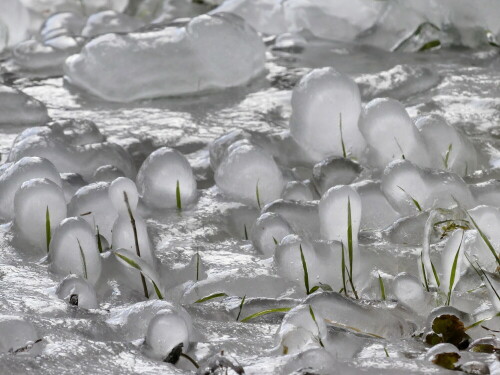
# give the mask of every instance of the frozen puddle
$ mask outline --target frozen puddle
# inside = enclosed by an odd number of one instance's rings
[[[111,0],[56,1],[2,0],[0,7],[0,374],[8,374],[338,374],[500,374],[500,145],[499,4],[494,0],[464,1],[286,0]]]

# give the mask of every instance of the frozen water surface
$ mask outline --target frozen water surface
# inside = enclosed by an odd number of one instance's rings
[[[196,371],[187,354],[210,373],[238,372],[242,366],[246,374],[454,374],[431,362],[444,353],[458,353],[462,372],[500,374],[498,353],[477,353],[477,348],[498,350],[500,284],[497,259],[500,246],[500,97],[498,3],[492,0],[471,1],[267,0],[190,1],[186,0],[1,0],[0,5],[0,303],[0,374],[187,374]],[[423,341],[432,334],[434,319],[444,315],[472,326],[465,341],[431,346]],[[270,313],[245,319],[268,309]]]

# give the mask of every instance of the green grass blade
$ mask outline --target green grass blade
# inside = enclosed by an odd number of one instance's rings
[[[244,224],[244,239],[247,240],[249,239],[247,229],[246,224]]]
[[[46,243],[47,253],[49,252],[49,248],[51,240],[51,231],[50,214],[48,206],[46,208],[46,221],[45,225],[46,233]]]
[[[440,40],[431,40],[423,45],[417,52],[421,52],[432,49],[441,45],[441,44]]]
[[[342,272],[342,277],[344,294],[347,296],[346,281],[346,270],[345,255],[344,246],[343,242],[341,242],[342,254],[341,262]]]
[[[241,320],[241,322],[247,322],[258,317],[273,313],[280,312],[287,312],[291,310],[291,308],[276,308],[274,309],[270,309],[258,312],[251,315]]]
[[[307,295],[311,294],[310,293],[309,284],[309,279],[307,265],[303,252],[301,243],[299,249],[300,249],[300,253],[303,270],[304,276],[304,282]]]
[[[431,265],[433,273],[437,286],[440,287],[440,280],[435,267],[432,261],[431,260]]]
[[[418,201],[414,198],[408,193],[400,186],[396,186],[405,193],[412,201],[415,206],[418,210],[418,211],[422,212],[422,209]]]
[[[351,207],[350,198],[350,197],[348,197],[347,218],[348,222],[347,233],[348,246],[349,266],[349,271],[352,276],[353,264],[353,248],[352,227]]]
[[[179,180],[177,180],[176,185],[176,200],[177,208],[180,212],[182,210],[182,206],[181,197],[180,187]]]
[[[274,236],[272,237],[275,245],[278,245],[278,242]]]
[[[259,180],[257,180],[256,187],[256,198],[257,204],[259,208],[260,210],[261,208],[261,203],[259,189]]]
[[[388,352],[385,346],[384,345],[384,349],[383,347],[386,357],[389,358],[390,357]]]
[[[478,232],[480,236],[487,246],[495,258],[498,265],[499,267],[500,265],[500,259],[493,246],[487,237],[477,224],[470,214],[467,211],[468,216],[472,222],[474,226]]]
[[[216,293],[202,298],[194,302],[195,303],[202,303],[216,298],[227,297],[229,296],[225,293]]]
[[[237,321],[239,320],[242,310],[243,307],[245,302],[246,296],[246,294],[242,299],[239,306],[239,310],[236,320]]]
[[[500,296],[496,289],[494,287],[491,281],[487,275],[487,274],[481,266],[480,266],[478,262],[477,265],[482,274],[491,288],[498,299],[500,300]]]
[[[79,248],[82,261],[84,274],[84,278],[87,279],[88,279],[87,267],[85,255],[83,249],[82,250],[81,244],[78,238],[77,239],[77,240]]]
[[[199,277],[200,261],[200,256],[198,251],[197,253],[196,270],[196,281],[199,281]]]
[[[449,283],[449,287],[446,304],[448,306],[450,305],[452,292],[454,285],[456,274],[456,270],[458,263],[459,254],[461,249],[462,244],[464,235],[464,232],[462,232],[462,236],[461,241],[458,247],[452,266]]]
[[[347,158],[347,154],[345,145],[343,137],[342,124],[342,113],[339,113],[339,126],[341,143],[342,149],[342,153],[344,158]]]
[[[100,227],[96,226],[97,234],[96,233],[97,240],[97,244],[99,252],[99,253],[103,253],[102,241],[101,238],[99,228]]]
[[[384,283],[382,278],[379,272],[378,276],[379,280],[379,284],[381,295],[381,299],[385,301],[386,300],[386,296]]]
[[[425,266],[423,260],[423,251],[421,251],[420,258],[421,262],[422,272],[424,280],[424,285],[427,292],[429,292],[430,291],[429,286],[428,280],[427,278]]]
[[[480,325],[485,322],[490,320],[496,317],[500,317],[500,312],[489,318],[482,319],[474,323],[469,326],[466,327],[465,330],[468,330],[475,327]]]
[[[321,339],[320,334],[321,334],[320,331],[319,326],[316,319],[314,312],[311,305],[309,305],[309,310],[311,317],[315,324],[317,329],[318,335],[318,340],[321,346],[324,347],[324,345]]]
[[[449,158],[452,150],[452,143],[450,143],[448,147],[447,151],[444,158],[443,157],[443,161],[445,169],[448,169]]]

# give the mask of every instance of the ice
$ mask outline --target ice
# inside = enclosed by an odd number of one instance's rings
[[[381,190],[380,183],[369,180],[365,180],[351,185],[358,193],[361,199],[362,209],[360,228],[363,230],[378,229],[383,229],[389,226],[399,218],[399,213],[392,208],[392,207]]]
[[[57,296],[71,305],[86,309],[97,309],[98,305],[96,293],[92,284],[91,284],[84,278],[71,274],[63,279],[57,288],[56,293]]]
[[[78,173],[86,179],[90,179],[98,167],[105,165],[113,165],[122,171],[128,177],[135,177],[135,168],[129,154],[119,145],[105,141],[99,131],[86,120],[71,120],[52,123],[48,126],[29,128],[19,134],[14,141],[8,157],[8,161],[16,161],[25,156],[38,156],[43,157],[51,161],[61,173]]]
[[[101,182],[99,181],[108,182],[112,183],[111,182],[120,177],[124,177],[124,173],[116,167],[112,165],[104,165],[98,168],[97,168],[92,177],[92,181],[95,182]]]
[[[500,181],[496,180],[488,180],[488,181],[476,183],[468,186],[473,196],[475,202],[479,205],[486,205],[496,207],[500,207]]]
[[[135,214],[137,207],[139,199],[138,191],[135,183],[131,180],[125,177],[119,177],[110,184],[108,191],[109,197],[116,212],[118,212],[119,216],[124,216],[129,219],[129,209]]]
[[[399,212],[404,215],[409,215],[417,213],[420,209],[425,210],[432,208],[449,208],[456,205],[455,198],[464,208],[469,208],[474,206],[472,195],[464,181],[456,174],[439,170],[422,169],[408,160],[396,160],[388,165],[384,172],[381,182],[381,188],[384,194],[393,207]]]
[[[336,358],[328,353],[324,348],[312,348],[290,357],[280,370],[279,375],[291,375],[289,374],[297,375],[311,373],[322,375],[326,375],[331,374],[332,369],[344,371],[344,366],[336,360]]]
[[[417,245],[421,245],[427,221],[429,217],[429,212],[421,212],[415,215],[400,218],[382,232],[389,242],[394,244]]]
[[[309,185],[301,181],[291,181],[286,184],[282,194],[282,198],[286,200],[303,201],[307,202],[313,200],[313,195]]]
[[[465,260],[464,253],[464,246],[463,244],[465,231],[461,230],[456,230],[450,235],[442,252],[441,257],[442,258],[441,265],[441,272],[440,279],[441,283],[440,288],[448,297],[448,293],[452,293],[456,285],[460,279]],[[450,285],[452,272],[454,275],[454,279],[453,284]],[[453,294],[451,294],[451,302],[453,302]],[[455,263],[455,259],[457,259],[456,266],[454,270]]]
[[[346,153],[354,157],[360,157],[365,147],[365,142],[358,128],[358,121],[361,110],[361,100],[359,90],[355,82],[349,77],[331,68],[321,68],[312,71],[303,77],[293,90],[292,99],[292,114],[290,122],[290,130],[293,137],[315,160],[319,161],[330,156],[343,156],[342,140],[343,140]]]
[[[426,353],[425,358],[430,361],[434,360],[436,355],[443,353],[459,353],[459,352],[458,348],[454,345],[449,343],[441,343],[434,346]]]
[[[189,205],[196,199],[197,195],[196,189],[197,185],[190,165],[186,158],[179,152],[170,148],[162,147],[149,155],[142,165],[137,175],[137,187],[146,204],[152,208],[164,209],[177,207],[177,185],[179,189],[182,207]]]
[[[472,143],[461,133],[447,123],[445,119],[437,115],[428,115],[418,119],[415,124],[421,133],[430,155],[431,164],[433,168],[448,170],[462,176],[470,174],[476,170],[478,166],[477,153]]]
[[[14,219],[14,196],[23,183],[32,179],[39,178],[46,178],[61,186],[62,184],[60,175],[52,163],[45,159],[37,157],[25,157],[7,167],[0,176],[0,216],[6,220]]]
[[[66,79],[71,83],[103,99],[112,101],[125,102],[141,99],[194,93],[200,91],[238,86],[246,83],[261,74],[264,68],[265,47],[257,33],[240,18],[231,14],[201,15],[192,19],[183,27],[170,27],[122,35],[118,34],[107,34],[96,38],[85,45],[81,52],[67,59],[64,67]],[[116,69],[115,64],[120,60],[120,69]],[[129,79],[133,74],[134,80]]]
[[[10,351],[14,352],[17,350],[25,348],[30,344],[34,344],[40,337],[32,323],[18,316],[4,315],[0,315],[0,353],[7,353]]]
[[[280,215],[290,226],[295,233],[306,236],[315,238],[319,237],[319,226],[318,201],[308,202],[286,201],[281,199],[275,201],[264,207],[263,213],[272,212]]]
[[[145,340],[145,353],[149,356],[158,360],[164,360],[176,345],[183,343],[183,352],[188,351],[192,338],[190,334],[192,331],[191,322],[185,319],[185,315],[178,314],[174,311],[160,311],[157,315],[152,318],[149,324]]]
[[[479,206],[469,211],[470,216],[472,217],[481,231],[492,245],[494,249],[500,249],[500,238],[498,230],[500,223],[500,209],[489,206]],[[470,244],[466,245],[467,253],[473,256],[473,259],[478,261],[482,268],[493,273],[498,265],[491,251],[479,234],[477,234]]]
[[[75,12],[61,12],[53,14],[46,19],[42,25],[39,32],[41,39],[45,41],[64,35],[77,36],[81,35],[82,30],[86,22],[86,18],[82,14]]]
[[[382,169],[393,160],[404,159],[409,160],[422,167],[427,167],[430,165],[429,156],[422,136],[411,120],[403,105],[399,102],[395,100],[387,98],[379,98],[371,101],[365,106],[361,114],[359,122],[359,129],[368,143],[368,149],[366,155],[367,161],[374,167]]]
[[[100,232],[109,242],[112,237],[112,227],[118,215],[110,199],[108,191],[109,187],[109,183],[103,182],[98,182],[87,185],[79,189],[68,204],[68,215],[83,218],[96,232],[98,227]]]
[[[93,14],[89,17],[82,31],[82,36],[89,38],[108,33],[127,33],[135,31],[144,25],[141,21],[126,14],[120,13],[113,10],[107,10]]]
[[[427,317],[431,310],[434,302],[430,294],[426,293],[419,279],[407,273],[400,273],[393,279],[393,291],[399,303],[408,308],[414,311],[422,317]]]
[[[315,312],[323,316],[331,324],[346,328],[354,329],[367,334],[373,334],[388,338],[397,338],[411,335],[414,329],[408,322],[392,313],[389,309],[360,304],[351,299],[347,299],[338,293],[332,292],[325,292],[321,293],[315,293],[307,297],[304,303],[311,305]]]
[[[240,202],[258,207],[263,207],[264,205],[277,199],[281,196],[284,183],[282,174],[272,157],[259,147],[253,145],[246,142],[236,142],[229,147],[227,154],[222,160],[215,172],[215,180],[218,187],[228,196]]]
[[[54,232],[50,244],[49,258],[51,271],[64,276],[71,274],[77,275],[85,279],[93,285],[97,283],[101,274],[101,259],[96,240],[92,227],[81,217],[69,217],[61,222]]]
[[[314,166],[313,171],[313,181],[319,192],[322,194],[332,187],[340,185],[348,185],[354,182],[359,177],[363,170],[359,163],[351,159],[339,157],[332,157],[321,161]]]
[[[268,212],[261,215],[256,221],[250,234],[250,238],[256,249],[267,257],[273,256],[277,246],[286,235],[293,234],[293,231],[289,224],[278,214],[272,212]]]
[[[16,227],[19,231],[22,237],[37,248],[47,250],[47,215],[50,215],[50,231],[54,230],[62,220],[66,217],[67,211],[65,198],[62,189],[56,184],[50,180],[43,178],[37,178],[25,181],[16,192],[13,201]]]
[[[213,170],[216,171],[218,167],[224,158],[226,158],[229,149],[231,145],[239,141],[246,140],[251,141],[251,134],[241,129],[236,129],[238,130],[233,130],[214,140],[209,146],[210,164]]]
[[[42,125],[48,122],[49,120],[47,109],[44,104],[19,90],[0,84],[0,125]]]
[[[7,26],[8,32],[8,45],[12,46],[24,40],[28,37],[28,30],[30,22],[30,17],[25,7],[21,1],[17,0],[2,0],[0,3],[0,22]]]
[[[79,174],[75,173],[63,173],[59,175],[61,176],[62,186],[64,193],[66,201],[69,202],[73,196],[79,189],[87,184]]]

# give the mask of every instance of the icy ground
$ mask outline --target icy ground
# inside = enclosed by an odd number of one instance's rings
[[[432,363],[433,352],[458,352],[458,348],[425,345],[419,333],[428,333],[433,308],[446,304],[435,285],[426,293],[421,284],[420,257],[425,241],[429,211],[437,215],[435,208],[454,209],[457,220],[469,220],[465,208],[500,246],[496,223],[500,224],[500,50],[492,46],[442,48],[417,53],[391,52],[347,42],[335,42],[308,34],[265,39],[267,49],[264,69],[249,66],[239,88],[218,80],[207,88],[230,87],[183,97],[149,99],[125,103],[108,102],[74,87],[61,77],[62,68],[34,71],[16,65],[7,50],[0,64],[0,81],[45,104],[47,113],[31,98],[13,95],[9,88],[0,88],[0,150],[2,163],[25,161],[14,171],[0,166],[0,317],[0,374],[188,374],[195,370],[184,357],[174,366],[163,361],[175,344],[182,342],[191,357],[203,364],[222,351],[237,360],[247,374],[287,374],[308,367],[311,374],[454,374]],[[311,167],[340,149],[337,135],[333,152],[314,136],[308,153],[287,142],[290,127],[296,140],[307,146],[308,134],[293,130],[292,89],[314,68],[331,67],[355,80],[364,106],[374,98],[393,98],[402,103],[413,122],[425,115],[438,114],[461,133],[444,134],[444,154],[423,153],[418,148],[432,143],[439,132],[421,135],[409,120],[409,137],[401,129],[404,157],[381,175],[388,163],[401,158],[398,149],[385,153],[392,144],[358,126],[356,109],[345,109],[343,129],[350,156],[362,163],[342,158],[340,166],[326,165],[318,175]],[[300,243],[309,261],[310,287],[322,282],[338,291],[342,285],[338,241],[348,242],[344,218],[347,196],[353,211],[353,226],[362,229],[354,245],[355,259],[364,259],[366,276],[360,276],[360,304],[351,290],[349,300],[320,291],[306,298],[302,265],[296,258]],[[450,307],[441,312],[460,316],[466,326],[499,312],[499,307],[462,255],[457,273],[462,274]],[[148,279],[151,302],[145,302],[139,273],[120,264],[110,252],[98,254],[94,225],[118,253],[133,255],[135,246],[121,192],[126,191],[137,222],[145,270],[148,266],[168,302],[159,302]],[[449,275],[457,247],[463,243],[469,255],[480,260],[487,271],[498,274],[494,261],[471,224],[470,230],[458,229],[432,241],[433,258],[441,275]],[[469,373],[500,373],[497,355],[462,349],[460,362]],[[483,324],[493,331],[476,327],[470,331],[471,340],[488,336],[498,352],[498,316]],[[45,207],[50,203],[52,234],[50,259],[46,259]],[[330,187],[351,184],[376,207],[362,206],[358,193]],[[295,308],[244,322],[240,319],[273,308]],[[252,134],[233,133],[234,139],[214,145],[213,141],[239,128]],[[45,124],[48,115],[63,130],[31,129]],[[38,144],[37,131],[56,145],[48,151]],[[183,209],[176,210],[175,181],[180,181]],[[444,169],[442,159],[452,138],[454,155]],[[280,254],[264,233],[267,228],[278,238]],[[248,168],[250,176],[235,182],[230,176]],[[229,295],[199,303],[194,302],[215,292]],[[314,203],[271,203],[280,197]],[[24,109],[25,118],[8,117],[13,108]],[[92,185],[90,192],[76,189],[102,180],[113,184]],[[379,277],[383,278],[388,299],[382,301]],[[397,108],[393,112],[401,124],[407,121]],[[424,207],[420,214],[406,192]],[[345,88],[337,99],[356,85],[342,81]],[[67,124],[67,120],[91,120],[99,130],[82,121]],[[69,304],[77,289],[79,308]],[[369,113],[362,112],[362,120],[373,124]],[[206,70],[193,70],[192,75],[210,75]],[[256,187],[252,173],[263,173]],[[161,161],[173,169],[158,171]],[[464,206],[457,208],[448,191]],[[354,112],[355,133],[348,122]],[[21,317],[33,325],[19,323],[13,317]],[[122,146],[128,155],[103,140]],[[311,320],[310,305],[319,321]],[[28,350],[14,351],[36,341]],[[27,159],[23,156],[39,156],[49,159]],[[56,229],[65,217],[80,216],[66,221]],[[81,270],[82,252],[87,266]],[[483,215],[478,205],[488,205]],[[1,105],[13,99],[13,107]],[[314,172],[316,187],[310,189]],[[414,156],[407,149],[416,145]]]

